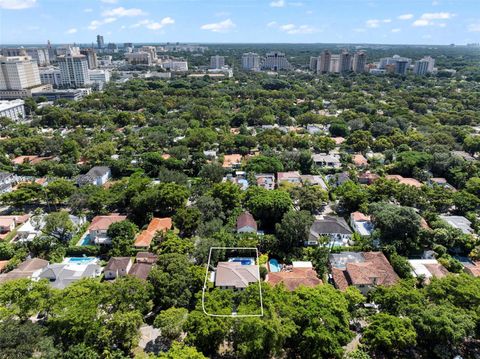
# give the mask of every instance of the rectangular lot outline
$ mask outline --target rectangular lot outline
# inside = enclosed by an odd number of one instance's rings
[[[205,293],[207,288],[207,284],[210,265],[212,250],[255,250],[256,256],[256,263],[259,263],[259,255],[257,247],[210,247],[208,259],[205,276],[204,285],[202,289],[202,309],[204,313],[208,316],[215,317],[231,317],[235,318],[250,317],[263,317],[264,313],[262,292],[260,274],[260,265],[258,264],[258,280],[260,299],[260,314],[233,314],[233,313],[229,315],[225,314],[212,314],[207,312],[205,308]]]

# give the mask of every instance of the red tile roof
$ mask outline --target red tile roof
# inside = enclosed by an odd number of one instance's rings
[[[149,224],[146,230],[142,231],[136,238],[134,245],[136,247],[149,247],[156,233],[160,231],[164,232],[172,228],[172,219],[169,217],[165,218],[153,218]]]
[[[267,282],[273,285],[283,283],[288,291],[293,291],[300,286],[312,287],[323,284],[322,280],[317,277],[317,273],[313,269],[309,268],[294,268],[290,271],[274,272],[269,273],[267,278]]]
[[[89,231],[94,230],[108,230],[109,226],[114,223],[120,222],[124,220],[128,217],[121,215],[115,215],[111,214],[113,215],[99,216],[94,217],[89,227]]]
[[[238,230],[245,227],[251,227],[256,230],[257,230],[257,224],[253,216],[247,211],[243,213],[237,218],[237,220],[236,225]]]
[[[386,178],[392,180],[396,180],[402,184],[407,185],[413,186],[419,188],[423,185],[417,180],[413,178],[404,178],[403,176],[399,175],[387,175]]]

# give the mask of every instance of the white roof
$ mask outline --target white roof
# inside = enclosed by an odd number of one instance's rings
[[[311,261],[292,261],[292,264],[294,268],[313,268],[313,265]]]
[[[432,274],[425,265],[432,264],[438,264],[438,261],[435,259],[409,259],[408,261],[412,267],[413,268],[413,272],[412,274],[417,277],[422,275],[426,278],[430,278],[433,276]]]

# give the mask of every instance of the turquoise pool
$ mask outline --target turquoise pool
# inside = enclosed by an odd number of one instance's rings
[[[66,262],[68,263],[77,264],[87,264],[96,260],[96,258],[94,257],[69,257],[71,258],[66,258]]]
[[[80,246],[84,246],[92,244],[91,241],[90,235],[88,233],[81,241]]]
[[[270,271],[273,272],[279,272],[281,271],[281,267],[279,263],[276,259],[270,259],[269,262]]]

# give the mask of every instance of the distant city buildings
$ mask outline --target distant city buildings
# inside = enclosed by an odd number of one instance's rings
[[[247,53],[242,54],[242,67],[244,70],[253,71],[259,71],[260,69],[260,56],[256,53],[251,52]]]
[[[98,66],[97,54],[93,48],[88,48],[84,49],[81,49],[79,53],[85,56],[86,56],[88,67],[88,69],[92,70],[97,68]]]
[[[99,35],[97,35],[97,46],[99,49],[103,49],[104,47],[104,40],[103,36]]]
[[[153,60],[152,55],[148,52],[142,52],[138,51],[140,52],[125,53],[124,57],[128,64],[135,65],[145,65],[150,66],[153,64]]]
[[[65,55],[59,56],[57,59],[58,63],[61,73],[62,85],[66,87],[74,88],[79,87],[83,87],[86,85],[90,84],[90,79],[88,69],[88,64],[87,57],[81,54],[78,48],[73,47],[73,48],[70,47]]]
[[[365,51],[358,51],[354,54],[353,58],[353,62],[352,69],[355,73],[362,73],[366,72],[367,62],[367,55]]]
[[[429,56],[427,56],[420,60],[416,61],[414,67],[414,71],[413,69],[414,74],[422,76],[422,75],[426,75],[427,73],[431,73],[435,70],[434,69],[435,60]]]
[[[223,56],[215,55],[210,57],[210,69],[222,69],[225,65],[225,57]]]
[[[42,84],[49,84],[56,88],[62,86],[61,72],[59,68],[57,67],[49,66],[51,67],[47,67],[39,68],[39,72],[40,78]]]
[[[291,69],[291,66],[286,57],[284,53],[283,53],[275,51],[271,52],[268,52],[262,64],[262,69],[274,71],[287,70]]]
[[[171,60],[162,61],[161,64],[164,69],[169,70],[173,72],[184,72],[188,71],[188,62],[186,61],[182,61],[170,59]]]
[[[90,81],[94,86],[96,90],[102,90],[107,83],[110,82],[111,75],[109,70],[99,69],[94,69],[96,70],[91,70],[87,71],[89,72]]]

